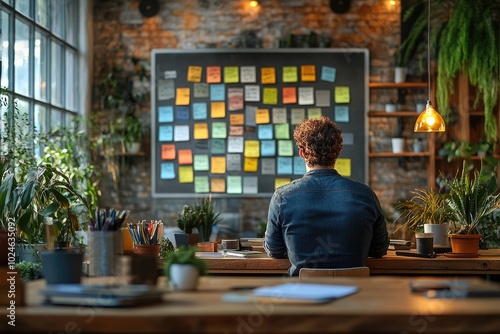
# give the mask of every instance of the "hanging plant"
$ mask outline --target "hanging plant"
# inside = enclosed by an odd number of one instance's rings
[[[484,105],[485,122],[484,127],[486,140],[490,142],[498,142],[496,119],[494,112],[494,108],[498,100],[500,76],[500,71],[498,46],[500,42],[499,37],[500,3],[496,0],[439,0],[431,2],[431,38],[433,49],[437,49],[437,71],[436,94],[437,104],[445,120],[449,121],[451,111],[449,97],[453,92],[453,81],[460,73],[466,77],[472,85],[478,88],[474,103],[475,108],[481,100]],[[416,1],[405,14],[404,20],[411,16],[418,8],[423,8],[421,15],[417,18],[409,35],[401,46],[402,52],[413,49],[418,40],[418,36],[425,32],[428,13],[427,6],[417,7],[428,1],[426,0]]]

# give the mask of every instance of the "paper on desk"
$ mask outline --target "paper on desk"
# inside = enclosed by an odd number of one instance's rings
[[[253,290],[253,295],[259,297],[270,297],[278,300],[292,298],[290,299],[311,300],[328,300],[340,298],[356,293],[358,291],[358,287],[345,285],[330,285],[322,284],[300,283],[286,283],[268,287],[260,287]]]

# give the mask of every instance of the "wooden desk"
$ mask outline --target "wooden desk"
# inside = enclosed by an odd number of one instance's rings
[[[480,256],[476,258],[448,258],[441,254],[433,259],[396,256],[394,251],[388,251],[387,255],[379,259],[367,259],[366,264],[370,269],[372,275],[384,274],[399,275],[432,275],[436,274],[457,275],[488,275],[492,274],[496,275],[500,274],[500,249],[492,249],[479,251]],[[290,265],[288,259],[272,259],[265,256],[259,258],[207,258],[209,273],[218,274],[286,274]]]
[[[356,294],[324,304],[310,305],[243,303],[221,302],[222,295],[239,287],[252,287],[279,284],[285,282],[297,282],[299,278],[265,277],[235,277],[210,276],[202,277],[198,291],[190,292],[165,292],[162,303],[143,307],[112,309],[108,308],[47,306],[40,304],[39,292],[45,285],[43,280],[27,283],[27,307],[16,307],[16,327],[7,326],[5,307],[0,310],[0,333],[9,333],[185,333],[374,333],[396,334],[405,333],[498,333],[500,322],[500,298],[438,299],[431,299],[410,292],[408,285],[411,278],[378,276],[361,278],[318,278],[306,282],[355,285],[361,289]],[[471,281],[480,286],[497,286],[474,277]],[[96,283],[95,279],[85,279],[85,283]]]

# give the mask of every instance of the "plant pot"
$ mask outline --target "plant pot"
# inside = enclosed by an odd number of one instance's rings
[[[172,264],[169,271],[170,283],[173,289],[183,291],[194,290],[197,288],[199,277],[199,270],[194,266],[190,264]]]
[[[391,139],[392,151],[394,153],[400,153],[404,151],[405,139],[403,138],[393,138]]]
[[[406,68],[404,67],[395,67],[394,70],[394,82],[397,83],[401,83],[405,82],[406,78]]]
[[[397,106],[396,104],[388,103],[389,104],[385,104],[385,111],[388,112],[396,112],[397,110]]]
[[[199,234],[190,234],[182,233],[180,234],[174,234],[177,249],[178,248],[182,246],[183,246],[187,248],[191,245],[195,245],[198,243],[199,239]]]
[[[42,271],[47,284],[49,285],[54,284],[79,284],[81,281],[83,262],[83,254],[67,250],[56,250],[53,252],[41,252],[42,262]]]
[[[451,248],[453,253],[460,254],[466,254],[470,255],[473,254],[477,254],[479,249],[479,243],[482,236],[481,234],[451,234],[450,237]]]
[[[197,242],[198,251],[203,252],[216,252],[217,250],[217,243],[213,242],[199,242],[198,244]]]
[[[140,151],[141,147],[141,143],[125,143],[125,146],[127,153],[138,153]]]
[[[448,235],[449,225],[448,223],[444,223],[442,224],[424,224],[424,233],[434,233],[433,243],[434,247],[438,246],[443,247],[449,247],[449,240]]]
[[[137,254],[148,255],[152,255],[156,257],[158,257],[160,252],[160,244],[155,244],[157,245],[135,245],[135,248],[134,253]]]

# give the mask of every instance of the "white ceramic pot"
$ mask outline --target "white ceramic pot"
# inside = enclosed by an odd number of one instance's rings
[[[195,266],[188,264],[171,264],[169,271],[170,279],[170,283],[175,290],[180,290],[185,291],[190,290],[194,290],[197,288],[199,277],[199,270]]]
[[[405,139],[403,138],[392,138],[391,140],[392,148],[392,152],[395,153],[400,153],[404,151]]]
[[[396,83],[400,83],[405,82],[406,76],[406,68],[404,67],[395,67],[394,72],[394,82]]]
[[[138,153],[140,151],[141,147],[141,143],[126,143],[125,145],[127,153]]]
[[[434,233],[434,238],[433,242],[434,246],[450,247],[449,246],[449,240],[448,235],[449,225],[448,223],[444,223],[442,224],[424,224],[424,233]]]

